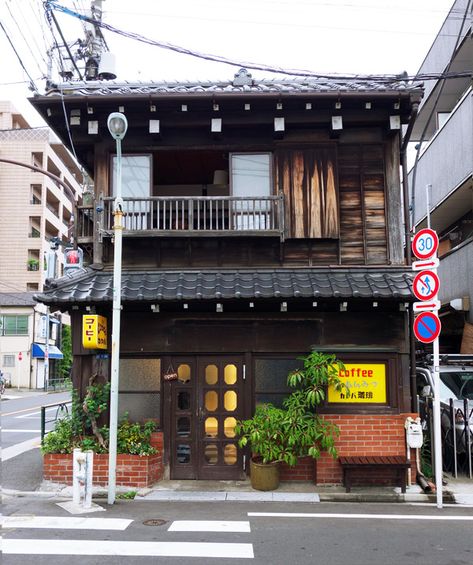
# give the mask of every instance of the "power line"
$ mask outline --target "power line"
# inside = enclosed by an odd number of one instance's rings
[[[32,49],[23,32],[15,17],[12,12],[8,3],[6,3],[7,8],[12,20],[15,24],[31,55],[33,60],[37,66],[41,74],[43,72],[35,54]]]
[[[30,87],[28,88],[34,92],[38,92],[36,85],[27,70],[21,58],[12,42],[10,37],[5,28],[3,24],[0,19],[0,27],[1,27],[17,58],[21,66],[29,79],[30,83]]]
[[[180,46],[169,43],[151,39],[134,32],[127,32],[105,23],[82,15],[56,3],[55,1],[48,0],[47,5],[51,8],[101,27],[115,34],[147,44],[176,52],[201,59],[250,69],[301,77],[310,77],[318,79],[347,80],[358,79],[363,79],[380,82],[388,82],[399,81],[436,79],[441,77],[448,78],[470,76],[470,71],[452,73],[451,75],[447,76],[442,73],[431,73],[413,76],[409,76],[405,73],[401,75],[361,75],[357,74],[345,75],[322,74],[307,70],[289,69],[245,61],[244,62],[231,59],[218,55],[208,54],[196,51]]]

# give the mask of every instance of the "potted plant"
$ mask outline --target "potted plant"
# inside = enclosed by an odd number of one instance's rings
[[[250,460],[250,477],[253,488],[264,491],[277,489],[279,482],[279,461],[283,459],[285,437],[283,431],[284,427],[285,411],[269,403],[258,405],[252,418],[238,422],[235,430],[239,438],[239,447],[251,446],[252,456]]]
[[[343,364],[335,356],[314,351],[302,358],[303,368],[291,372],[288,377],[288,384],[295,389],[283,402],[283,408],[278,408],[270,404],[258,405],[252,418],[238,422],[236,429],[240,447],[250,446],[252,453],[250,461],[250,473],[253,488],[260,490],[271,490],[277,488],[279,483],[278,472],[278,462],[284,462],[291,466],[296,465],[299,457],[308,456],[317,459],[323,450],[336,457],[335,439],[339,432],[338,427],[322,418],[315,412],[317,406],[324,402],[327,388],[332,385],[337,390],[347,389],[338,376]],[[267,474],[272,478],[260,480],[260,476]]]
[[[30,271],[38,271],[39,269],[39,261],[38,259],[30,258],[27,262],[27,270]]]

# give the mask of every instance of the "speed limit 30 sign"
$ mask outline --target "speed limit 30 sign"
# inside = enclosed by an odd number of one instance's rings
[[[429,228],[425,228],[416,233],[413,240],[412,245],[412,250],[415,256],[420,259],[427,259],[431,257],[436,254],[439,245],[439,241],[437,233],[433,230]]]

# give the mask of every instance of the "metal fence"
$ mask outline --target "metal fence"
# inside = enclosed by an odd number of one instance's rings
[[[473,416],[473,402],[465,399],[460,404],[458,400],[449,399],[448,404],[441,403],[441,436],[443,471],[451,474],[456,478],[459,474],[473,479],[473,430],[472,426]],[[424,456],[430,458],[432,469],[434,469],[433,412],[433,398],[419,399],[419,411],[424,429]]]
[[[67,417],[70,413],[70,409],[72,406],[72,400],[64,401],[64,402],[45,405],[41,406],[41,439],[42,441],[47,432],[46,429],[46,424],[50,423],[54,423],[62,418]],[[52,412],[54,417],[47,419],[47,412]]]

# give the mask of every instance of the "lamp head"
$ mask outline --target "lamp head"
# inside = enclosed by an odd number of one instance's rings
[[[119,112],[114,112],[109,115],[107,122],[107,126],[112,137],[116,140],[122,140],[125,136],[127,131],[128,123],[125,115]]]

